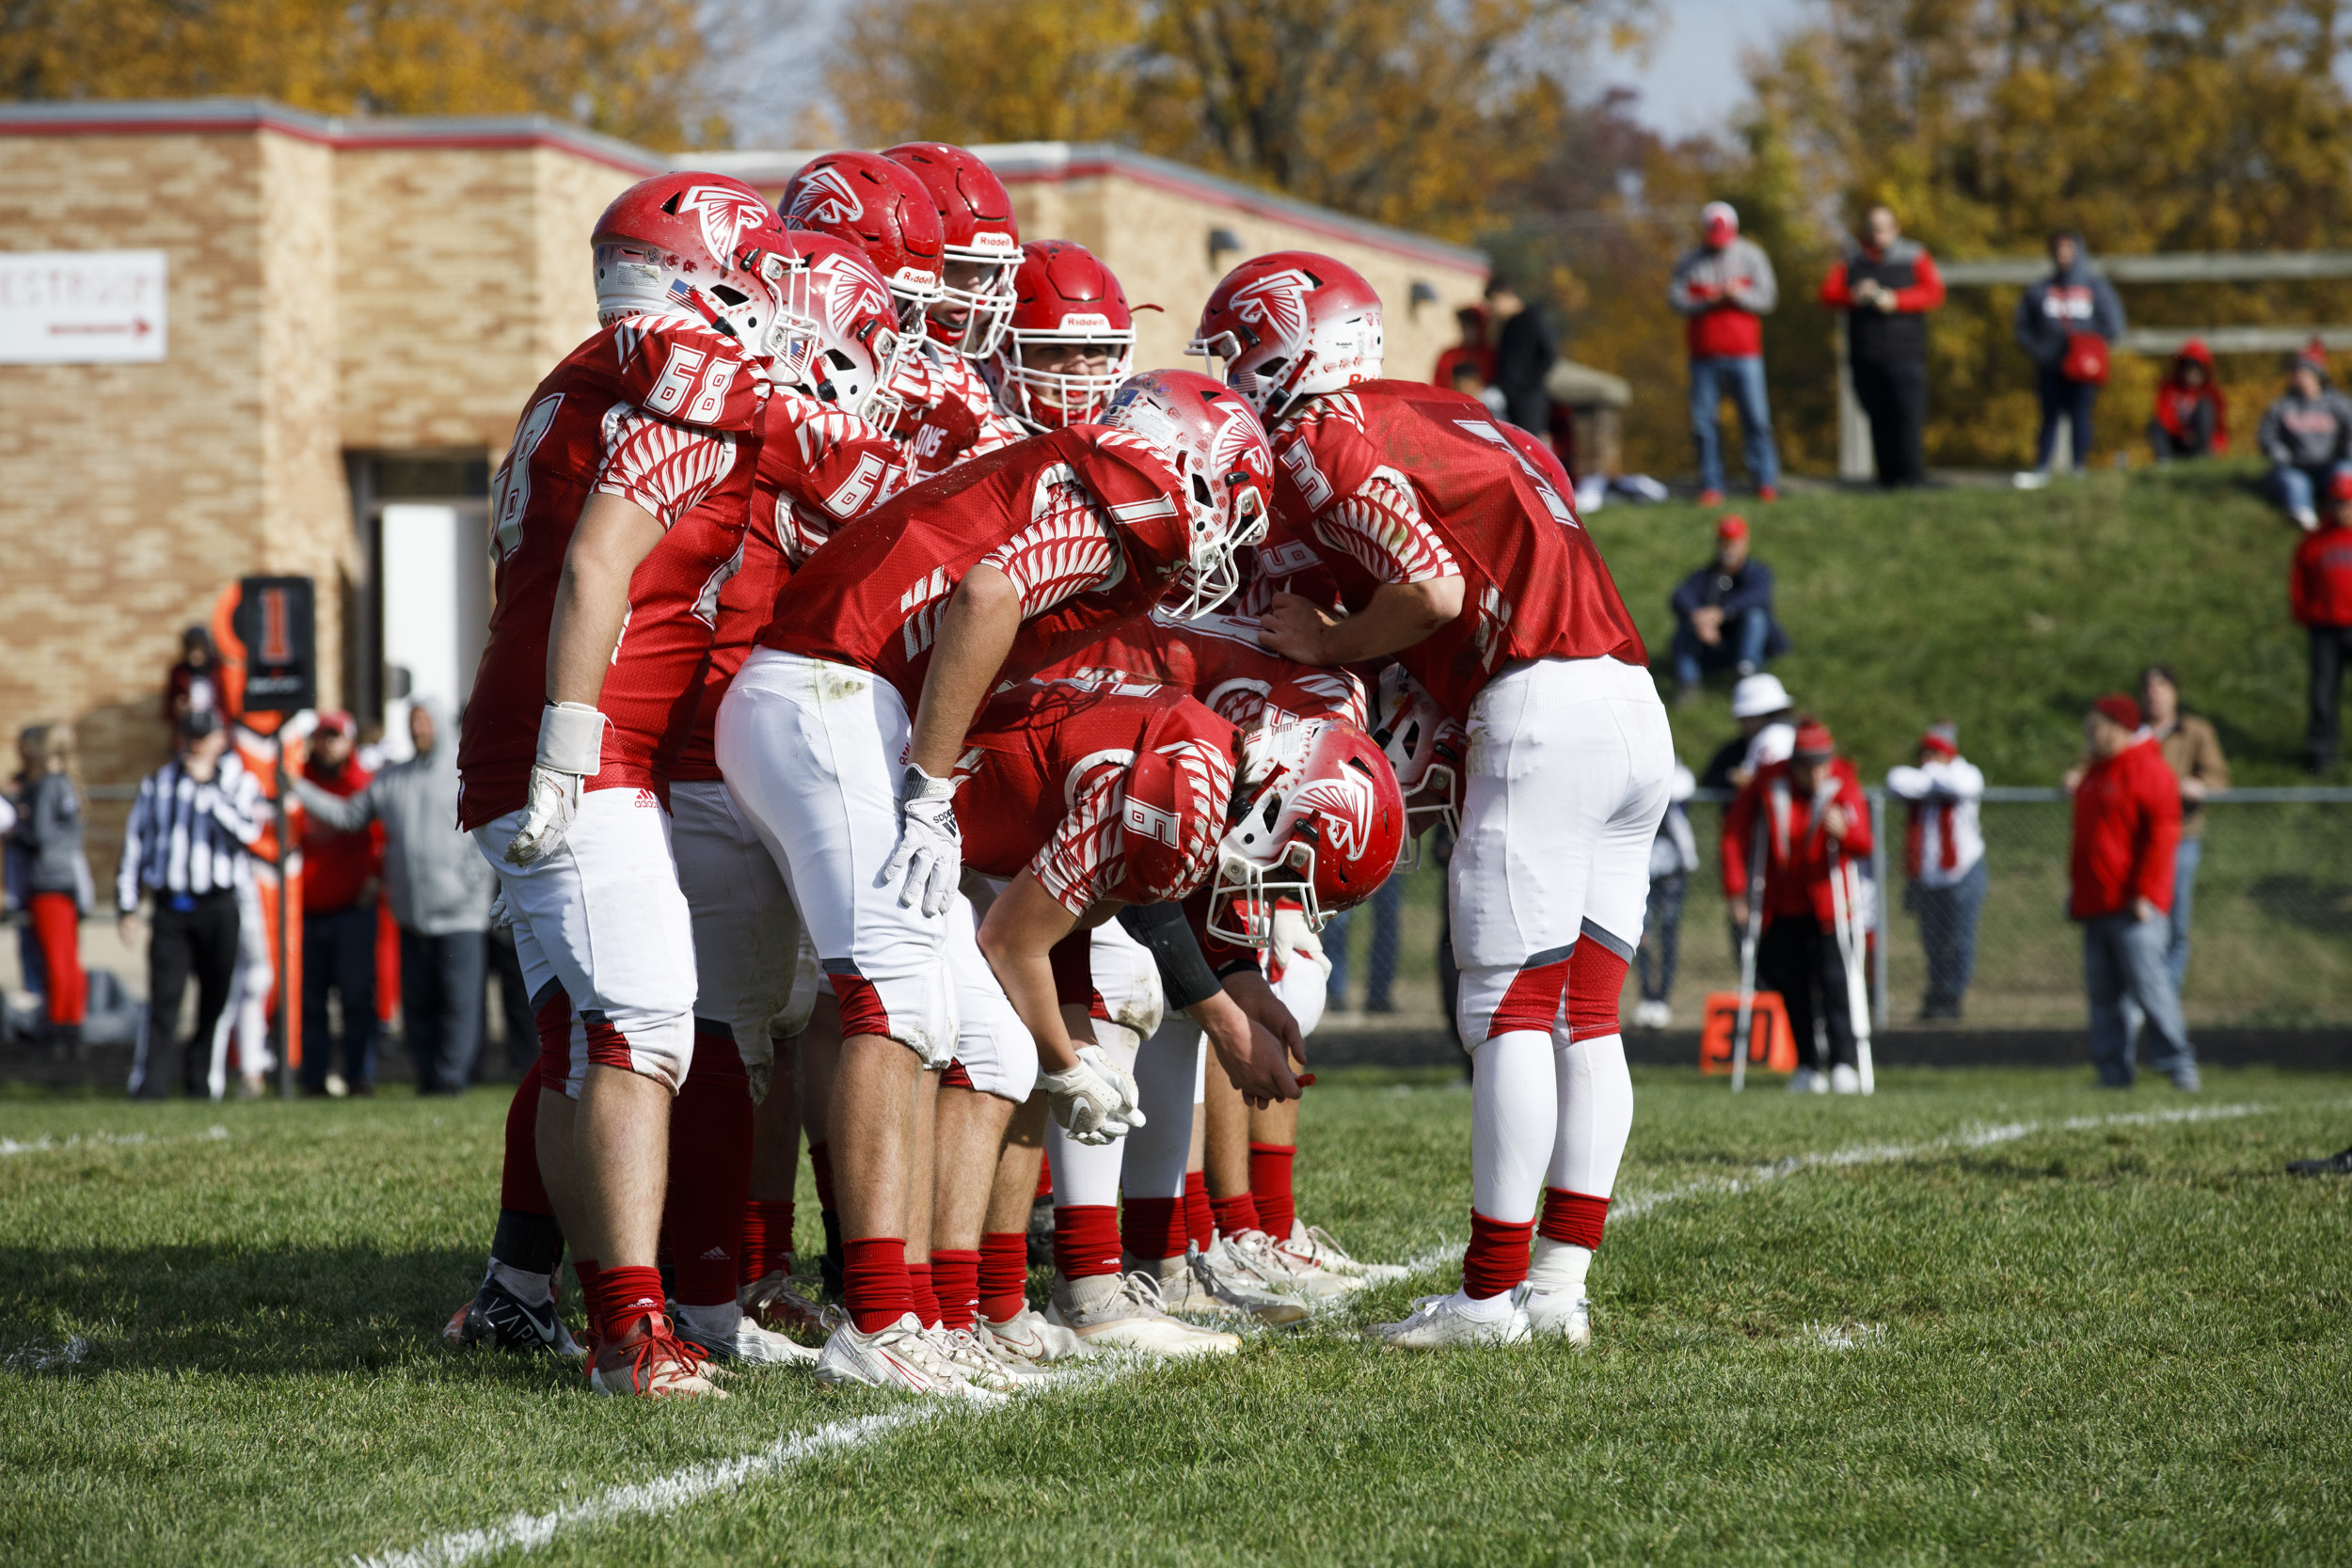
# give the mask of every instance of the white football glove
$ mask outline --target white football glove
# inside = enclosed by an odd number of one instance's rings
[[[1301,910],[1286,906],[1278,906],[1272,919],[1269,947],[1269,981],[1279,981],[1292,965],[1303,961],[1311,961],[1322,969],[1327,977],[1331,967],[1319,935],[1310,925]]]
[[[1094,1146],[1107,1145],[1146,1123],[1136,1104],[1137,1090],[1132,1075],[1111,1059],[1100,1046],[1090,1045],[1079,1048],[1077,1064],[1064,1071],[1041,1073],[1039,1081],[1049,1094],[1052,1117],[1078,1143]]]
[[[580,800],[584,779],[600,770],[605,717],[593,705],[566,702],[548,705],[543,709],[537,757],[531,774],[528,798],[519,827],[502,855],[509,864],[525,867],[551,855],[563,846]]]
[[[933,778],[912,763],[904,769],[899,793],[900,833],[898,844],[882,873],[884,882],[905,876],[898,901],[902,909],[919,903],[925,916],[944,916],[957,890],[961,868],[961,836],[953,807],[954,780]]]

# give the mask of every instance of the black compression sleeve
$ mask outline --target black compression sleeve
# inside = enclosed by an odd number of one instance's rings
[[[1123,905],[1117,917],[1123,928],[1152,952],[1160,973],[1168,1007],[1173,1012],[1198,1004],[1221,990],[1179,903],[1165,903],[1148,906]]]

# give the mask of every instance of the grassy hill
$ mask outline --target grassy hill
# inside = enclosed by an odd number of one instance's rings
[[[1801,707],[1820,713],[1870,782],[1909,754],[1921,728],[1941,717],[1957,721],[1964,752],[1997,784],[2053,784],[2080,751],[2080,718],[2093,696],[2132,686],[2142,665],[2164,661],[2177,669],[2187,705],[2215,721],[2241,784],[2311,783],[2301,769],[2305,662],[2303,634],[2287,614],[2286,575],[2296,534],[2252,488],[2257,470],[2242,464],[2092,474],[2040,493],[1955,488],[1901,494],[1847,493],[1790,497],[1770,506],[1735,502],[1755,528],[1756,551],[1778,575],[1778,612],[1795,646],[1773,665]],[[1665,603],[1677,581],[1709,555],[1715,512],[1671,504],[1605,507],[1590,523],[1669,685],[1665,656],[1674,626]],[[1716,678],[1701,702],[1674,711],[1678,750],[1696,768],[1730,733],[1727,677]]]

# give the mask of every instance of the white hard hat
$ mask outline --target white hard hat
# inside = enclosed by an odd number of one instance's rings
[[[1731,713],[1736,720],[1765,716],[1790,708],[1793,705],[1779,678],[1770,673],[1760,673],[1742,677],[1734,688],[1731,702]]]

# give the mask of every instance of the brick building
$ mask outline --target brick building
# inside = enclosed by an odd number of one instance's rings
[[[530,388],[595,325],[585,239],[596,214],[631,181],[681,162],[543,118],[335,119],[252,101],[0,105],[0,207],[13,218],[0,255],[0,736],[38,720],[72,721],[97,813],[90,846],[105,877],[127,787],[166,753],[157,692],[183,626],[207,621],[221,590],[248,573],[303,573],[317,579],[322,697],[398,730],[405,692],[465,695],[487,610],[488,577],[482,528],[487,481]],[[1401,373],[1417,374],[1453,337],[1452,309],[1474,297],[1486,271],[1482,255],[1279,198],[1114,147],[1017,144],[982,150],[1015,192],[1025,234],[1067,236],[1092,246],[1120,274],[1132,299],[1166,308],[1139,317],[1138,365],[1175,364],[1208,287],[1243,256],[1292,245],[1325,249],[1361,268],[1388,301],[1390,357]],[[161,309],[134,355],[24,352],[26,277],[95,254],[160,253]],[[688,162],[744,177],[772,195],[803,159],[791,153],[695,153]]]

